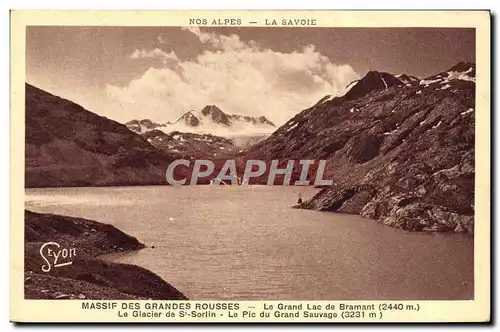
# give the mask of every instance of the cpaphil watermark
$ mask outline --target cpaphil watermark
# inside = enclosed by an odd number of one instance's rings
[[[227,159],[217,172],[215,163],[210,160],[195,160],[192,166],[191,161],[186,159],[177,159],[170,164],[166,171],[166,180],[169,185],[185,185],[188,179],[190,185],[200,184],[199,180],[203,178],[211,178],[210,183],[213,184],[229,183],[233,185],[246,185],[250,184],[250,180],[266,176],[265,184],[270,185],[276,185],[277,176],[281,177],[280,185],[291,185],[292,177],[300,168],[300,175],[298,179],[294,179],[292,185],[307,186],[307,185],[324,186],[328,186],[333,184],[332,180],[323,179],[326,164],[326,160],[320,160],[314,170],[314,180],[311,184],[311,165],[315,165],[316,160],[287,160],[285,166],[280,168],[280,160],[273,160],[269,163],[261,160],[247,160],[243,168],[243,172],[238,169],[236,160],[232,159]],[[180,168],[184,168],[184,174],[188,174],[178,179],[174,178],[176,173]]]

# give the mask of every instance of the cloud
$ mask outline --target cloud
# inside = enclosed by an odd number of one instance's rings
[[[174,52],[166,53],[160,49],[135,51],[131,58],[159,58],[176,63],[162,68],[150,68],[144,72],[142,76],[133,80],[123,87],[107,85],[106,93],[115,106],[114,117],[129,120],[133,118],[148,118],[160,122],[172,121],[191,109],[198,110],[209,104],[215,104],[225,112],[253,116],[265,116],[275,123],[280,125],[302,110],[311,106],[327,94],[334,94],[359,76],[350,65],[335,65],[312,45],[289,53],[285,53],[262,47],[254,41],[243,41],[236,35],[223,35],[212,32],[203,32],[197,27],[183,28],[197,37],[201,43],[207,44],[208,49],[193,59],[186,61],[179,60]]]
[[[218,34],[214,32],[202,32],[199,27],[193,26],[188,27],[183,27],[180,29],[188,31],[198,37],[199,41],[206,44],[210,44],[214,49],[231,50],[241,49],[245,47],[258,48],[258,44],[252,41],[250,43],[246,44],[239,40],[239,36],[233,34],[229,36]]]
[[[147,51],[144,49],[141,50],[137,49],[131,54],[130,58],[133,59],[154,58],[162,60],[164,64],[168,63],[170,61],[178,61],[178,58],[174,51],[168,53],[158,48],[156,48],[150,51]]]

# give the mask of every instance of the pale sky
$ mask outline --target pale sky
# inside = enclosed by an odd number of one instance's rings
[[[280,125],[300,111],[314,104],[325,95],[335,93],[370,70],[384,71],[395,74],[405,73],[422,78],[446,70],[460,61],[475,61],[475,33],[474,29],[398,28],[234,28],[122,27],[27,27],[27,82],[47,91],[78,103],[93,112],[121,122],[146,118],[159,122],[172,121],[190,109],[199,110],[208,104],[215,104],[225,112],[253,116],[265,116]]]

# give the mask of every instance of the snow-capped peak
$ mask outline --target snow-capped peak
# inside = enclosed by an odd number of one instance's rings
[[[221,136],[244,134],[265,134],[272,133],[276,126],[264,116],[256,117],[246,116],[234,114],[226,114],[221,109],[214,105],[207,105],[200,111],[196,111],[192,110],[185,113],[173,123],[159,124],[150,127],[136,125],[137,120],[130,121],[126,125],[132,130],[139,133],[143,133],[155,129],[168,133],[175,131],[190,133],[197,133],[204,134],[209,133]],[[148,120],[140,120],[143,121],[150,121]]]
[[[196,112],[194,111],[189,111],[185,113],[173,124],[182,123],[188,126],[194,127],[198,126],[200,122],[198,118],[194,113]]]

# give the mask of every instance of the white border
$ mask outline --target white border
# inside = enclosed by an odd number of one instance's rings
[[[10,139],[9,127],[10,119],[9,112],[10,86],[9,71],[9,8],[20,9],[170,9],[304,9],[304,5],[309,9],[390,9],[396,8],[401,9],[492,9],[494,13],[498,13],[499,2],[491,0],[477,0],[469,2],[464,6],[456,1],[447,0],[447,1],[424,0],[408,2],[380,0],[375,2],[371,1],[359,1],[355,3],[349,1],[344,3],[338,2],[334,4],[330,1],[308,0],[306,4],[302,1],[290,1],[280,4],[274,4],[266,0],[260,0],[231,2],[227,1],[211,2],[187,0],[180,2],[159,3],[158,1],[148,0],[135,1],[123,0],[113,5],[94,0],[80,1],[47,0],[42,2],[34,1],[16,1],[8,0],[2,2],[1,19],[5,21],[0,27],[0,37],[4,42],[0,52],[4,66],[0,67],[3,72],[1,83],[2,87],[1,91],[3,104],[0,121],[0,151],[3,157],[0,166],[4,184],[9,183],[10,177],[9,163]],[[2,209],[0,210],[3,215],[2,222],[4,238],[2,242],[2,257],[5,267],[9,259],[9,240],[8,235],[9,221],[9,188],[5,184],[0,189]],[[4,288],[1,309],[4,314],[3,325],[9,330],[13,329],[13,325],[8,323],[9,301],[9,276],[5,272],[2,276],[2,284]],[[98,328],[94,327],[86,327],[82,329],[102,330],[116,327],[107,326]],[[357,330],[377,327],[375,326],[349,327],[349,330]],[[492,35],[495,39],[492,43],[493,48],[498,39],[497,27]],[[492,78],[498,77],[498,68],[493,65],[494,71]],[[491,95],[499,95],[498,83]],[[500,121],[497,115],[494,124],[497,129]],[[497,207],[500,202],[498,195],[494,203]],[[341,329],[346,328],[334,324],[335,329]],[[260,326],[259,329],[268,330],[272,328]],[[495,238],[498,238],[498,227],[496,227]],[[177,326],[168,326],[169,329],[177,329]],[[194,329],[195,327],[186,327],[182,328]],[[495,222],[494,215],[491,223]],[[499,160],[495,158],[497,166]],[[218,328],[216,325],[211,328]],[[62,329],[69,329],[69,326]]]

